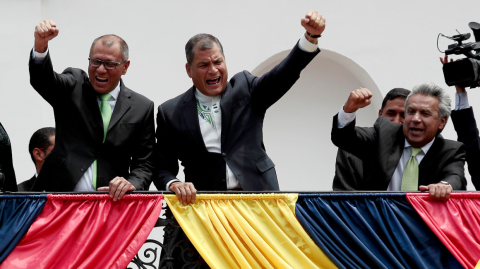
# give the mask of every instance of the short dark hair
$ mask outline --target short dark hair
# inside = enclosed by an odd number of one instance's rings
[[[32,136],[29,143],[29,151],[31,158],[35,165],[35,160],[33,154],[33,150],[36,148],[43,148],[44,151],[51,145],[50,138],[55,135],[55,128],[51,127],[45,127],[36,131]]]
[[[202,51],[213,48],[213,43],[215,42],[218,46],[224,58],[225,56],[223,51],[223,47],[220,42],[215,36],[209,34],[203,33],[201,33],[196,35],[189,39],[185,46],[185,50],[187,62],[191,67],[191,65],[194,59],[194,49],[197,44],[201,47],[198,48]]]
[[[410,94],[410,90],[409,90],[402,88],[395,88],[391,90],[390,90],[385,97],[382,102],[381,110],[383,110],[387,102],[388,101],[393,100],[397,98],[401,98],[406,99],[409,94]]]
[[[97,38],[93,41],[90,50],[90,55],[91,53],[93,48],[96,43],[100,40],[102,40],[102,45],[109,47],[113,46],[114,44],[118,42],[120,46],[120,51],[122,55],[122,61],[127,61],[129,58],[129,49],[127,43],[120,37],[116,35],[112,34],[107,34],[109,35],[104,35]]]

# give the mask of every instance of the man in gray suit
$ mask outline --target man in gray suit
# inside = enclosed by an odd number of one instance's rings
[[[364,162],[352,154],[338,148],[335,169],[335,174],[332,187],[334,191],[349,191],[362,190],[364,174],[368,175],[372,167],[371,163],[367,160]],[[379,109],[378,116],[382,116],[397,124],[403,124],[404,120],[404,112],[405,100],[410,92],[409,90],[401,88],[394,88],[388,92],[384,99],[383,99],[381,108]]]
[[[362,88],[356,90],[351,93],[348,100],[338,114],[334,117],[332,129],[332,141],[336,146],[353,154],[363,160],[371,160],[375,168],[364,179],[364,190],[414,191],[419,190],[428,191],[433,199],[445,202],[453,189],[460,190],[466,190],[466,181],[464,176],[465,148],[463,144],[443,138],[440,133],[444,128],[450,114],[450,98],[444,90],[435,84],[424,83],[416,86],[407,98],[405,106],[405,120],[403,125],[398,125],[383,117],[378,118],[373,128],[355,127],[355,112],[371,103],[372,94],[368,89]]]

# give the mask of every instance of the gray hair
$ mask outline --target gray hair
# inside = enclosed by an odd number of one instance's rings
[[[92,50],[95,44],[100,40],[102,40],[102,45],[108,47],[110,47],[117,43],[119,43],[120,47],[120,51],[122,55],[122,61],[125,62],[129,59],[129,49],[127,43],[120,37],[116,35],[112,34],[107,34],[109,35],[104,35],[99,37],[94,40],[91,46],[90,51],[90,55],[92,52]]]
[[[449,95],[439,86],[433,83],[421,83],[423,84],[416,85],[406,99],[405,106],[405,112],[407,112],[407,108],[408,102],[411,96],[415,94],[419,94],[424,95],[436,97],[439,101],[439,121],[444,117],[446,117],[447,121],[451,113],[451,99]]]
[[[197,44],[198,44],[200,51],[203,51],[208,49],[212,49],[213,47],[214,42],[217,44],[223,56],[224,57],[223,47],[218,39],[214,36],[209,34],[201,33],[196,35],[189,39],[185,46],[185,50],[187,62],[191,67],[191,65],[194,59],[194,49]]]

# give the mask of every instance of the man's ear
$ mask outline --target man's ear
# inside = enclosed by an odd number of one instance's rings
[[[191,72],[191,68],[189,64],[187,62],[185,68],[186,66],[186,69],[187,73],[190,78],[192,78]]]
[[[34,148],[33,151],[33,156],[36,161],[40,162],[44,160],[44,153],[42,149],[38,148]]]
[[[440,124],[438,128],[439,130],[443,130],[446,124],[447,120],[447,116],[445,116],[440,119]]]
[[[382,116],[382,109],[379,109],[378,115],[379,117]]]
[[[127,70],[130,64],[130,60],[128,60],[124,63],[124,67],[123,70],[122,75],[125,75],[127,72]]]

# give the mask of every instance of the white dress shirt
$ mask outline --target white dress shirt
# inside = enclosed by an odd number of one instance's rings
[[[90,191],[96,191],[92,184],[93,176],[93,163],[92,163],[81,178],[75,187],[73,191],[83,192]],[[120,82],[113,91],[109,93],[111,96],[108,102],[110,104],[113,115],[113,113],[120,90]],[[37,62],[42,62],[46,56],[49,50],[48,49],[43,53],[36,52],[34,46],[32,54],[32,58]],[[97,94],[97,101],[100,109],[101,100],[100,96]],[[101,187],[100,185],[96,187]]]

